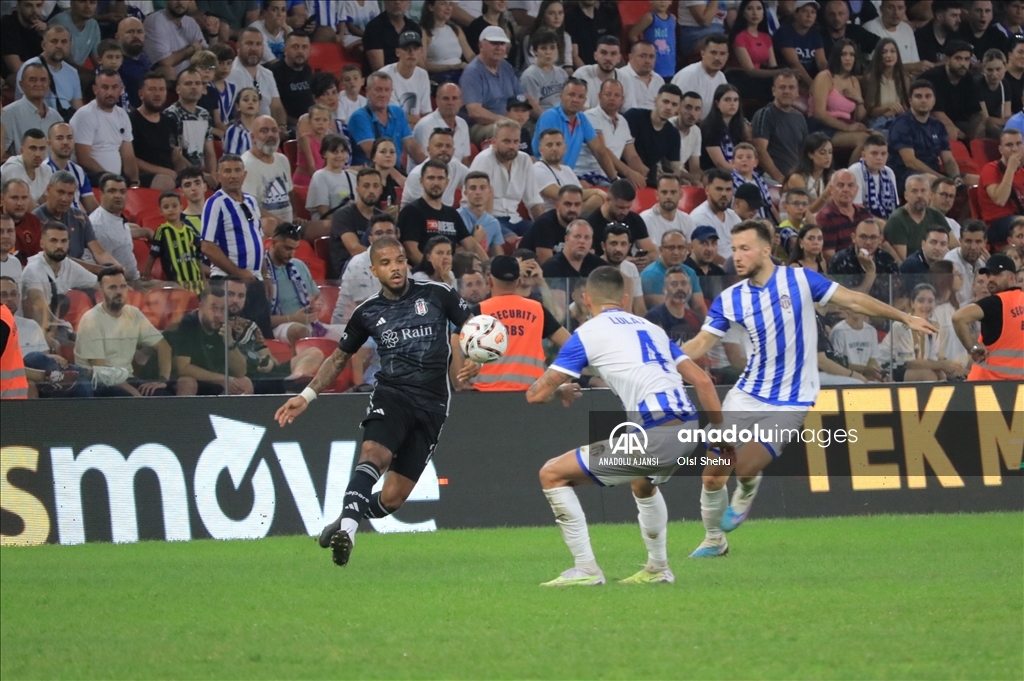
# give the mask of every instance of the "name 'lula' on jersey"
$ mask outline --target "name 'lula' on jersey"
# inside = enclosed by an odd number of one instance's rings
[[[682,351],[667,335],[663,329],[645,319],[618,309],[603,312],[580,327],[564,345],[551,368],[574,377],[579,377],[584,367],[591,366],[618,397],[627,413],[638,413],[644,427],[653,427],[673,419],[690,420],[696,417],[696,410],[686,393],[682,379],[675,366],[686,359]]]

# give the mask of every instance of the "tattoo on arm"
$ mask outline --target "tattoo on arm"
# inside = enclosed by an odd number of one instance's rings
[[[324,390],[332,385],[343,370],[351,355],[338,348],[323,362],[316,375],[309,385],[309,388],[319,394]]]
[[[557,389],[571,377],[567,375],[549,368],[527,391],[529,397],[535,397],[541,394],[544,401],[549,401],[554,395]]]

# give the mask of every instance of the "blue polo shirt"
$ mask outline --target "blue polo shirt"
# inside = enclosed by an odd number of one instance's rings
[[[507,102],[509,98],[523,93],[521,84],[510,64],[503,59],[495,75],[477,57],[466,66],[459,81],[465,105],[479,104],[495,115],[505,117],[507,110]],[[472,123],[472,119],[464,107],[462,115]]]
[[[588,143],[596,137],[596,132],[587,117],[581,113],[576,115],[576,124],[571,133],[568,117],[564,112],[561,103],[542,114],[538,120],[533,139],[533,149],[537,157],[540,158],[539,145],[540,133],[548,129],[553,128],[560,130],[564,135],[566,148],[562,163],[570,167],[574,167],[584,144]]]
[[[910,148],[914,150],[917,159],[934,170],[939,171],[941,152],[950,150],[949,138],[945,126],[931,115],[923,125],[914,116],[912,112],[907,112],[896,117],[889,129],[889,164],[896,174],[898,187],[902,188],[904,181],[910,172],[905,166],[899,153],[901,149]]]
[[[660,257],[647,266],[641,273],[641,282],[644,295],[662,295],[664,292],[664,282],[665,274],[667,270]],[[688,276],[690,280],[693,294],[702,294],[699,277],[694,269],[685,264],[678,265]]]
[[[398,156],[401,157],[403,139],[413,136],[406,116],[401,107],[391,104],[388,108],[388,122],[385,126],[380,120],[376,113],[372,113],[368,106],[357,110],[350,117],[348,123],[349,133],[355,143],[352,156],[351,165],[356,166],[371,165],[370,160],[359,146],[363,142],[375,140],[382,137],[388,137],[394,141]]]

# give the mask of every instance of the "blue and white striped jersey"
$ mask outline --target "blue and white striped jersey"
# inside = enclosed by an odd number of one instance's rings
[[[345,7],[346,3],[335,0],[307,0],[306,4],[308,15],[315,18],[318,25],[336,29],[339,23],[349,20],[347,8]]]
[[[582,325],[563,346],[551,368],[576,378],[586,366],[591,366],[619,398],[627,415],[638,417],[645,428],[659,425],[673,419],[690,420],[696,418],[696,409],[687,394],[676,366],[687,358],[676,344],[670,340],[663,329],[645,319],[618,309],[606,311]]]
[[[223,142],[223,153],[228,154],[242,155],[247,152],[252,148],[252,144],[250,132],[239,121],[228,127],[224,135]]]
[[[75,176],[78,185],[72,206],[80,210],[84,210],[81,204],[81,197],[82,193],[92,193],[92,186],[87,174],[81,166],[72,161],[68,161],[67,166],[63,170],[70,172]],[[52,158],[47,156],[46,163],[55,173],[62,170],[53,162]]]
[[[262,230],[259,205],[251,194],[243,194],[243,203],[236,202],[222,190],[218,190],[205,203],[202,222],[202,239],[216,244],[238,268],[251,271],[257,278],[262,279],[262,260],[264,253],[262,242]],[[210,269],[213,275],[227,275],[215,265]]]
[[[810,270],[777,266],[774,273],[764,287],[760,288],[745,280],[726,289],[712,304],[702,329],[720,337],[725,336],[731,321],[746,328],[753,346],[747,365],[736,387],[740,390],[768,404],[787,406],[810,406],[816,401],[820,387],[817,359],[817,330],[814,303],[827,304],[840,285]]]

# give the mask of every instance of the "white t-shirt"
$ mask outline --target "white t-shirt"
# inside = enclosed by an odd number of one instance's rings
[[[636,73],[630,64],[626,65],[617,69],[619,79],[624,85],[624,101],[621,111],[624,112],[632,108],[638,108],[653,109],[658,91],[665,84],[664,77],[652,71],[649,83],[645,83]]]
[[[286,156],[280,153],[274,153],[274,163],[267,164],[256,158],[250,150],[241,157],[247,173],[242,189],[243,193],[252,194],[261,208],[280,220],[289,222],[293,221],[293,211],[290,198],[290,193],[294,187],[291,176],[291,168]]]
[[[584,80],[587,84],[587,99],[586,108],[591,109],[599,106],[599,94],[603,81],[600,76],[600,68],[596,63],[580,67],[573,72],[573,77]],[[621,80],[623,86],[624,100],[622,112],[633,107],[635,98],[631,96],[632,83],[621,78],[617,69],[612,72],[611,80]],[[630,102],[630,106],[626,106],[626,101]]]
[[[19,340],[19,346],[23,356],[33,352],[49,353],[49,347],[44,333],[39,325],[35,320],[23,317],[15,317],[16,326]]]
[[[74,131],[75,143],[90,146],[92,159],[106,170],[118,174],[122,173],[121,145],[125,142],[131,143],[133,139],[132,125],[127,112],[117,105],[109,112],[102,111],[94,100],[77,111],[69,122]]]
[[[329,210],[339,206],[349,198],[355,198],[356,174],[348,170],[337,173],[332,172],[324,168],[314,172],[308,190],[306,205],[311,214],[316,212],[318,206],[327,205]]]
[[[698,93],[709,110],[714,98],[714,93],[719,86],[727,83],[726,77],[722,71],[718,71],[714,76],[709,76],[701,61],[682,68],[673,78],[671,82],[679,87],[683,93],[691,91]]]
[[[689,132],[684,135],[678,128],[677,118],[673,117],[670,121],[680,135],[681,142],[680,147],[680,163],[683,168],[689,170],[689,160],[695,157],[699,158],[701,154],[702,138],[702,132],[698,124],[690,127]]]
[[[947,216],[946,220],[950,228],[951,232],[956,238],[959,242],[961,230],[961,226],[959,222]]]
[[[75,348],[75,363],[84,366],[90,366],[90,360],[105,360],[106,365],[125,368],[132,372],[132,362],[139,346],[153,347],[163,340],[163,336],[137,307],[125,305],[119,316],[115,317],[109,314],[102,304],[98,304],[83,315],[79,323]]]
[[[620,158],[626,145],[632,143],[634,139],[627,121],[621,114],[617,114],[615,121],[600,107],[595,107],[584,112],[584,114],[595,130],[602,135],[605,145],[615,158]],[[581,150],[575,169],[578,175],[600,174],[604,177],[604,171],[599,164],[588,146],[584,145]]]
[[[467,14],[474,19],[482,15],[482,4],[481,0],[454,0],[453,4],[455,5]]]
[[[935,306],[932,317],[939,329],[937,348],[937,352],[940,358],[949,361],[954,361],[962,365],[966,365],[970,354],[957,337],[952,321],[952,316],[956,312],[951,303],[945,302]]]
[[[691,220],[696,227],[703,226],[710,226],[715,228],[719,235],[718,246],[718,254],[726,259],[732,256],[731,239],[731,228],[742,221],[732,208],[726,208],[724,221],[717,218],[706,200],[690,213]],[[692,231],[686,235],[688,240],[691,239]]]
[[[44,258],[44,253],[40,252],[28,258],[27,262],[22,275],[22,284],[23,296],[27,297],[30,290],[34,289],[41,292],[45,304],[49,306],[51,299],[51,289],[50,282],[54,281],[57,294],[66,294],[71,288],[95,288],[97,284],[96,276],[69,258],[62,261],[56,275]]]
[[[369,250],[357,254],[351,258],[345,268],[341,281],[338,299],[331,320],[332,324],[347,324],[356,306],[382,289],[378,279],[370,272]]]
[[[133,243],[130,227],[120,215],[114,215],[100,206],[88,216],[93,228],[97,239],[103,247],[125,270],[126,278],[130,281],[138,280],[140,276],[133,248]],[[86,262],[96,264],[91,252],[86,248],[82,259]]]
[[[21,179],[28,183],[30,194],[37,203],[41,203],[40,198],[46,194],[48,184],[53,172],[52,168],[44,161],[35,171],[35,179],[29,179],[21,154],[9,158],[0,168],[0,174],[5,182],[10,179]]]
[[[381,71],[391,76],[393,87],[391,103],[402,108],[407,117],[414,116],[421,116],[431,112],[430,83],[427,71],[419,66],[415,67],[412,76],[406,80],[398,71],[398,62],[383,67]]]
[[[861,329],[854,329],[844,320],[835,325],[829,337],[835,351],[838,356],[847,358],[849,364],[853,365],[866,366],[870,359],[878,360],[880,356],[880,351],[876,329],[866,322]]]
[[[453,158],[448,164],[449,172],[449,182],[442,197],[442,204],[454,208],[454,196],[456,190],[461,190],[469,170],[457,158]],[[423,164],[419,164],[410,171],[402,195],[401,208],[423,196],[423,190],[420,178]]]
[[[338,106],[335,112],[335,119],[347,123],[352,114],[359,109],[366,107],[367,101],[363,95],[359,95],[355,101],[350,100],[343,90],[339,95],[338,100]]]
[[[542,0],[509,0],[507,4],[507,9],[509,10],[518,9],[525,10],[528,15],[535,18],[537,16]]]
[[[865,206],[865,194],[866,182],[865,173],[861,170],[861,165],[859,162],[852,165],[847,169],[854,175],[858,189],[857,194],[854,200],[855,204]],[[897,201],[897,205],[899,204],[898,189],[898,184],[893,170],[887,166],[884,166],[881,173],[873,175],[876,186],[880,186],[881,179],[881,175],[885,175],[896,187]]]
[[[640,215],[648,229],[649,237],[656,246],[660,246],[663,235],[670,230],[677,230],[686,235],[692,234],[696,227],[690,216],[677,208],[673,221],[668,221],[660,213],[659,207],[656,205],[640,213]]]
[[[619,266],[620,273],[630,281],[632,285],[632,294],[633,298],[642,298],[643,294],[642,283],[640,274],[635,264],[625,259]]]
[[[426,150],[430,134],[437,128],[450,128],[439,112],[436,110],[418,120],[412,132],[422,148]],[[472,154],[470,143],[469,126],[465,119],[455,116],[455,151],[454,158],[459,160],[468,157]]]
[[[863,28],[881,38],[889,38],[895,41],[899,49],[901,58],[904,64],[913,64],[921,61],[918,50],[914,31],[910,24],[904,21],[899,24],[895,31],[890,32],[883,26],[880,17],[865,23]]]
[[[700,26],[690,10],[690,6],[697,6],[702,9],[707,3],[706,0],[680,0],[678,7],[678,24],[682,26],[695,28]],[[728,10],[737,8],[739,4],[738,0],[710,0],[713,2],[718,2],[719,8],[713,21],[714,25],[723,26],[725,21]]]
[[[973,263],[969,263],[964,260],[961,255],[962,251],[960,246],[948,251],[943,260],[951,261],[960,274],[963,282],[961,290],[958,293],[958,301],[963,305],[972,302],[973,288],[977,270],[984,266],[986,261],[984,258],[980,258]]]
[[[7,259],[0,262],[0,276],[4,276],[9,277],[16,282],[20,290],[21,288],[23,269],[19,260],[12,255],[7,254]]]
[[[891,350],[891,362],[893,367],[899,367],[916,358],[913,334],[910,328],[901,322],[895,321],[892,325],[891,331],[881,344],[881,350],[883,357]],[[938,344],[934,336],[925,336],[924,356],[922,359],[934,361],[938,361]]]
[[[579,179],[569,166],[562,164],[557,168],[550,166],[542,161],[538,161],[533,164],[535,185],[539,193],[551,185],[563,186],[569,184],[580,185]],[[548,211],[555,207],[555,200],[549,199],[542,196],[544,200],[544,210]]]
[[[259,115],[271,116],[271,101],[280,97],[278,87],[271,71],[262,65],[257,65],[255,78],[251,76],[236,56],[231,71],[225,80],[235,86],[237,92],[244,88],[256,87],[260,94],[260,106]]]
[[[497,219],[508,218],[510,223],[516,224],[522,220],[517,208],[522,201],[528,209],[543,202],[536,188],[532,166],[533,162],[528,154],[519,152],[509,171],[494,155],[493,148],[488,148],[477,155],[470,167],[472,171],[479,170],[490,175],[495,207],[492,213]],[[409,183],[405,185],[407,192]]]

